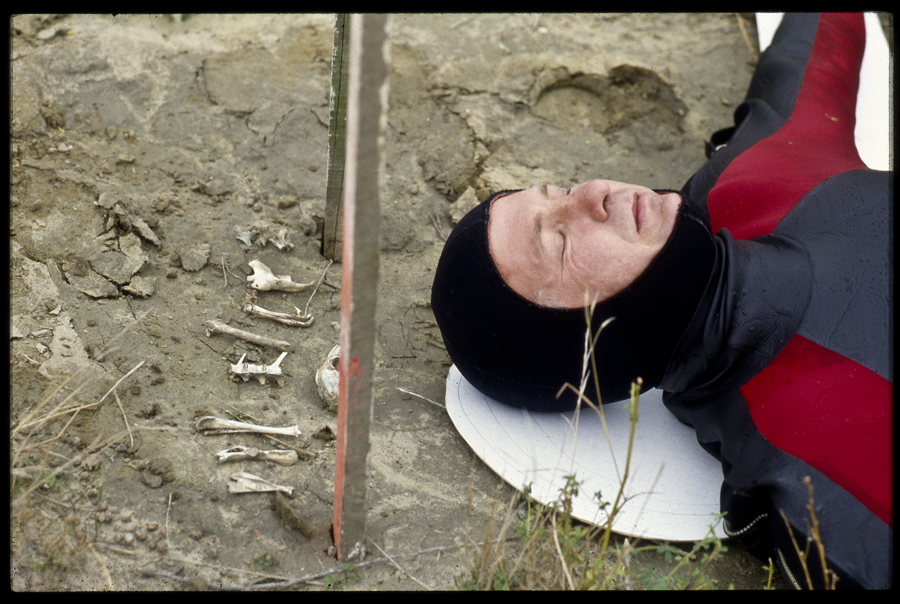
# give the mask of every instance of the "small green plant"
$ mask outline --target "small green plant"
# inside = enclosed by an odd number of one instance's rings
[[[344,572],[340,575],[337,576],[331,575],[326,576],[323,581],[323,585],[328,589],[335,589],[339,590],[346,586],[358,582],[359,578],[353,563],[348,563],[343,565]]]
[[[663,574],[649,568],[644,569],[637,577],[639,584],[648,589],[686,590],[691,589],[711,589],[716,587],[715,582],[707,574],[709,566],[718,555],[727,551],[727,548],[715,534],[716,521],[703,539],[694,543],[690,551],[685,551],[668,542],[658,545],[645,546],[636,551],[652,551],[662,556],[667,565],[675,564],[667,573]]]
[[[256,564],[261,568],[266,571],[268,571],[275,567],[279,565],[279,561],[270,553],[265,553],[256,559]]]
[[[468,576],[456,579],[460,588],[467,589],[502,590],[523,589],[600,589],[671,588],[700,589],[713,587],[714,583],[705,574],[711,562],[725,549],[712,528],[704,539],[694,544],[691,552],[683,552],[668,544],[637,547],[626,539],[620,543],[612,531],[615,516],[627,501],[624,490],[629,475],[641,384],[640,378],[632,384],[629,410],[631,427],[623,474],[617,491],[611,503],[599,493],[595,494],[599,508],[608,515],[602,526],[587,525],[572,517],[572,501],[579,493],[580,485],[575,475],[568,475],[556,501],[546,506],[533,498],[528,484],[521,490],[522,512],[516,513],[515,500],[511,502],[505,519],[496,536],[490,524],[479,546],[467,551],[471,558]],[[581,389],[566,383],[560,393],[569,388],[576,393],[582,405],[593,410],[604,420],[600,405],[594,349],[598,335],[610,320],[602,324],[595,337],[590,337],[593,306],[585,309],[588,326]],[[665,576],[645,569],[635,575],[634,555],[650,551],[661,553],[673,567]],[[596,405],[584,395],[589,362],[591,367],[598,399]],[[518,518],[513,537],[507,537],[514,518]]]
[[[61,476],[55,476],[52,474],[48,474],[43,477],[43,482],[46,487],[51,489],[55,488],[61,490],[65,485],[65,479]]]

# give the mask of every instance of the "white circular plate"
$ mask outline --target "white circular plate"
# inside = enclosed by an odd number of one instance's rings
[[[600,492],[603,501],[611,502],[616,498],[625,468],[630,430],[630,419],[626,401],[604,405],[602,409],[607,427],[605,431],[597,411],[584,409],[579,413],[536,413],[498,403],[479,392],[452,366],[447,380],[446,406],[454,425],[476,454],[509,484],[518,489],[530,485],[532,497],[545,504],[557,501],[568,476],[573,474],[580,487],[572,506],[572,516],[587,523],[603,525],[607,518],[594,494]],[[691,428],[680,423],[663,405],[660,390],[655,389],[641,395],[629,471],[624,493],[628,499],[615,517],[613,530],[620,534],[657,540],[692,541],[705,538],[713,525],[718,538],[727,537],[717,519],[722,471],[720,463],[700,447]]]

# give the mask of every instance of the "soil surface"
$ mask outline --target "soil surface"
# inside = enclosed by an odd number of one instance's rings
[[[26,15],[12,18],[10,340],[13,493],[11,583],[15,590],[179,589],[212,586],[247,586],[274,578],[294,579],[339,566],[331,548],[335,414],[319,396],[314,376],[339,338],[341,268],[320,255],[326,181],[333,14],[171,16]],[[704,162],[703,143],[710,133],[728,125],[751,77],[757,42],[752,16],[744,19],[746,39],[734,14],[426,15],[393,16],[386,177],[382,206],[375,400],[368,497],[368,532],[373,543],[393,556],[443,549],[384,563],[297,585],[301,588],[388,589],[452,588],[467,569],[466,539],[479,540],[502,514],[513,491],[476,458],[456,431],[441,404],[450,363],[429,307],[430,285],[445,236],[465,210],[498,189],[527,187],[544,180],[565,187],[596,177],[676,189]],[[239,445],[261,449],[287,448],[255,434],[202,435],[197,420],[210,415],[280,427],[297,425],[302,435],[278,437],[300,454],[294,466],[257,461],[218,463],[215,453]],[[295,328],[241,310],[253,259],[298,282],[322,281],[314,293],[258,292],[255,304],[284,314],[308,309],[313,325]],[[233,363],[272,364],[280,352],[224,335],[207,335],[206,322],[217,318],[236,328],[288,342],[294,347],[282,362],[283,385],[229,375]],[[712,568],[719,587],[761,588],[768,575],[760,563],[733,547]],[[278,501],[272,493],[230,493],[231,476],[240,470],[292,489],[292,497]]]

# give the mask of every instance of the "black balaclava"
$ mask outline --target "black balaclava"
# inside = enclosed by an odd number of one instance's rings
[[[566,382],[577,388],[581,382],[588,311],[584,308],[568,309],[542,306],[519,295],[504,282],[490,255],[487,230],[491,204],[496,198],[516,191],[502,191],[490,197],[463,217],[448,238],[436,270],[432,291],[432,308],[443,337],[448,354],[463,376],[481,392],[500,402],[537,411],[564,411],[574,409],[578,397],[569,389],[557,399],[557,394]],[[615,317],[596,338],[595,358],[603,404],[629,398],[631,383],[640,376],[645,390],[659,385],[671,356],[694,313],[709,280],[716,254],[706,210],[683,196],[671,236],[647,268],[624,291],[596,304],[590,321],[595,336],[606,318]],[[596,404],[597,398],[591,377],[584,394]]]

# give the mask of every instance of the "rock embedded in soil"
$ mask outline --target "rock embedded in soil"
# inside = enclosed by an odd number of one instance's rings
[[[203,243],[183,251],[179,254],[182,266],[186,271],[193,272],[198,271],[207,265],[210,252],[210,244]]]

